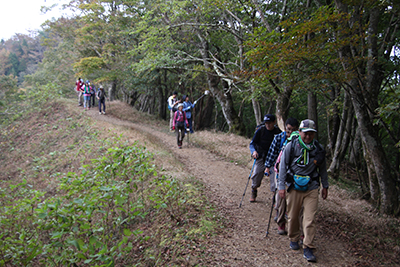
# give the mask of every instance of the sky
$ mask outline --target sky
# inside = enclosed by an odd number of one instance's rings
[[[68,0],[0,0],[0,39],[6,40],[12,37],[16,33],[29,34],[29,30],[36,30],[41,29],[40,25],[50,18],[58,18],[67,12],[61,10],[61,5],[68,2]],[[44,6],[50,7],[54,4],[58,4],[53,9],[45,14],[41,13],[41,7]]]

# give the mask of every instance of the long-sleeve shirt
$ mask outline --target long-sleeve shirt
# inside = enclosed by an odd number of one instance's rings
[[[309,175],[311,178],[310,184],[308,186],[308,190],[318,189],[320,185],[319,180],[321,181],[323,188],[327,188],[329,187],[327,170],[326,165],[326,159],[324,159],[321,165],[317,167],[314,163],[314,159],[316,155],[317,149],[315,148],[309,152],[309,162],[305,165],[301,165],[296,163],[296,159],[301,156],[301,150],[302,152],[299,142],[297,137],[287,144],[283,151],[281,160],[279,168],[278,185],[278,190],[285,190],[285,181],[289,187],[292,183],[290,181],[286,181],[287,177],[287,173],[290,171],[291,174],[304,175]],[[318,177],[319,174],[320,179]]]
[[[256,131],[251,142],[249,146],[252,155],[255,150],[260,156],[261,157],[265,157],[267,154],[270,146],[273,140],[275,135],[281,133],[280,129],[276,127],[273,128],[275,129],[271,131],[267,130],[265,126],[263,126]]]
[[[187,124],[188,126],[188,120],[187,120],[185,112],[179,110],[175,112],[173,122],[173,127],[175,127],[178,121],[179,122],[184,122],[184,128]]]
[[[193,104],[189,101],[185,101],[184,103],[183,101],[183,111],[187,112],[186,113],[187,120],[188,119],[192,118],[191,117],[191,109],[195,107],[195,104]]]
[[[170,96],[167,101],[168,103],[168,107],[171,111],[177,103],[177,99],[175,96],[175,98],[172,96]]]
[[[268,151],[265,164],[265,167],[270,168],[273,166],[279,154],[280,150],[281,150],[286,139],[286,131],[283,132],[275,136]]]

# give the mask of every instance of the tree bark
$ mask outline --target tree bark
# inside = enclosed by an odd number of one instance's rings
[[[340,52],[343,62],[343,66],[349,77],[353,77],[347,85],[357,119],[358,127],[360,131],[364,155],[367,165],[370,184],[370,188],[371,198],[383,214],[396,214],[399,209],[399,199],[397,195],[395,178],[391,172],[390,163],[387,158],[380,139],[378,125],[374,125],[373,121],[376,115],[376,110],[379,106],[378,104],[379,94],[384,76],[383,75],[383,67],[380,62],[379,57],[378,37],[379,33],[378,29],[380,12],[379,6],[372,6],[370,10],[366,9],[365,12],[353,12],[353,21],[362,21],[361,14],[368,17],[368,30],[358,34],[362,35],[366,34],[367,57],[366,68],[361,64],[352,67],[345,62],[354,62],[352,57],[357,55],[357,47],[346,47]],[[336,0],[337,7],[342,11],[346,11],[347,7],[340,0]]]
[[[317,129],[318,130],[318,121],[317,106],[318,108],[317,101],[317,97],[315,93],[313,92],[309,92],[308,95],[308,119],[310,119],[314,121],[316,123]],[[318,139],[318,131],[317,132],[315,135],[315,138]]]
[[[351,128],[353,123],[353,110],[350,97],[348,93],[345,93],[345,98],[343,104],[342,118],[340,122],[339,133],[338,131],[336,143],[332,159],[328,172],[334,179],[338,179],[340,171],[340,165],[344,158],[345,154],[347,150],[350,139]]]
[[[223,89],[221,90],[219,86],[221,79],[215,72],[210,61],[209,49],[209,45],[206,39],[202,37],[201,33],[196,34],[198,35],[200,41],[199,44],[199,49],[202,56],[204,66],[207,71],[206,75],[209,88],[212,94],[217,100],[221,106],[224,117],[227,123],[229,128],[229,132],[234,133],[241,135],[245,135],[245,130],[234,108],[233,101],[230,91],[226,84],[223,81],[222,85]]]
[[[340,93],[340,89],[337,87],[332,87],[332,89],[330,92],[330,99],[332,104],[333,102],[332,111],[328,113],[328,144],[326,148],[327,152],[327,156],[332,155],[334,154],[337,137],[339,130],[340,125],[339,110],[338,105],[336,102],[339,97]]]

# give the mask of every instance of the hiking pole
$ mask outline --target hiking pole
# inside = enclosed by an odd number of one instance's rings
[[[256,159],[254,159],[253,165],[250,173],[248,179],[243,195],[240,203],[239,208],[241,208],[242,202],[246,192],[251,176],[252,172],[253,172],[254,166],[256,162]]]
[[[187,128],[188,131],[189,130],[188,132],[187,130],[187,135],[188,137],[187,136],[188,143],[188,147],[190,144],[189,140],[190,132],[191,131]]]
[[[209,94],[209,92],[207,89],[201,97],[200,97],[195,101],[196,103],[205,96]]]
[[[271,220],[272,215],[275,202],[276,193],[277,189],[275,188],[274,194],[272,200],[271,210],[270,213],[269,220],[267,228],[266,237],[268,236],[269,232],[269,231]]]

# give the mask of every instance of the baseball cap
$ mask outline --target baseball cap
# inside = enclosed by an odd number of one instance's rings
[[[309,119],[307,119],[302,121],[301,121],[299,129],[303,132],[308,132],[310,131],[317,132],[316,127],[316,125],[314,121]]]
[[[276,120],[275,116],[271,114],[266,114],[264,117],[263,122],[264,120],[264,123],[268,122],[272,122]]]

